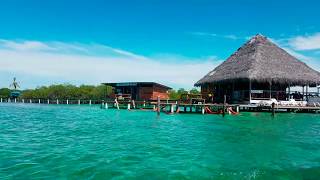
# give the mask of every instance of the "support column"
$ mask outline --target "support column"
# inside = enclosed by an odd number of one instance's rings
[[[302,100],[304,100],[304,95],[305,97],[304,93],[305,95],[304,90],[304,86],[302,86]]]
[[[172,103],[170,106],[170,113],[174,113],[174,107]]]
[[[269,98],[271,101],[272,95],[272,80],[269,84]]]
[[[157,114],[159,117],[160,113],[160,97],[158,95],[157,100]]]
[[[249,103],[251,103],[251,87],[252,89],[251,84],[251,79],[249,79]]]
[[[291,97],[290,96],[291,90],[290,89],[290,85],[289,85],[288,89],[289,97],[288,95],[288,99],[289,101]]]
[[[308,101],[308,89],[309,85],[307,85],[306,88],[306,101]]]

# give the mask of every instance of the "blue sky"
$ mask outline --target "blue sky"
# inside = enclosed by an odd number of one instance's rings
[[[242,1],[230,0],[170,0],[120,0],[114,1],[92,0],[88,1],[74,0],[65,1],[59,0],[52,1],[34,0],[2,0],[0,8],[0,87],[7,87],[15,75],[23,88],[28,88],[55,83],[92,84],[97,84],[101,82],[130,81],[156,81],[175,87],[191,88],[196,81],[224,60],[233,52],[253,35],[260,33],[266,36],[293,55],[320,71],[320,13],[318,9],[320,2],[307,0],[303,1],[262,1],[246,0]]]

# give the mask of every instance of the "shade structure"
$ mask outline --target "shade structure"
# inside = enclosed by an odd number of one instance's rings
[[[252,38],[241,47],[225,61],[207,74],[197,82],[196,81],[195,86],[201,86],[207,84],[213,83],[217,84],[222,83],[248,81],[263,83],[268,83],[283,84],[291,86],[306,86],[304,85],[314,86],[320,84],[320,73],[313,69],[272,42],[265,36],[258,34]]]

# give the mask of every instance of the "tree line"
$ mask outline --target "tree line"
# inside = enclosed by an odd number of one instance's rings
[[[20,98],[25,99],[82,99],[90,99],[94,100],[103,99],[111,95],[112,93],[112,87],[110,86],[100,85],[96,86],[90,85],[83,85],[77,86],[69,84],[58,84],[56,85],[44,86],[38,87],[34,89],[28,89],[20,91],[21,93]],[[200,92],[195,88],[189,91],[182,88],[176,90],[169,90],[169,99],[180,99],[181,94],[190,93],[194,94],[198,94]],[[9,98],[11,90],[7,88],[2,88],[0,91],[0,98]]]

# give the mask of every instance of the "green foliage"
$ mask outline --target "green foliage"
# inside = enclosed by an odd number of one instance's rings
[[[22,93],[21,98],[30,99],[38,98],[43,99],[103,99],[112,93],[112,87],[107,86],[103,85],[94,86],[90,85],[82,85],[78,87],[73,85],[67,84],[56,84],[58,85],[45,86],[39,87],[35,89],[30,89],[22,91]]]
[[[170,90],[169,93],[169,98],[173,100],[176,100],[181,98],[181,94],[187,94],[185,93],[195,94],[199,94],[200,92],[195,88],[194,88],[189,91],[188,91],[183,88],[179,88],[181,89],[176,90],[178,91],[174,90]]]
[[[0,88],[0,97],[3,98],[9,98],[10,96],[10,89],[6,88],[2,88],[1,90]]]
[[[200,91],[198,89],[194,88],[189,91],[191,94],[200,94]]]

